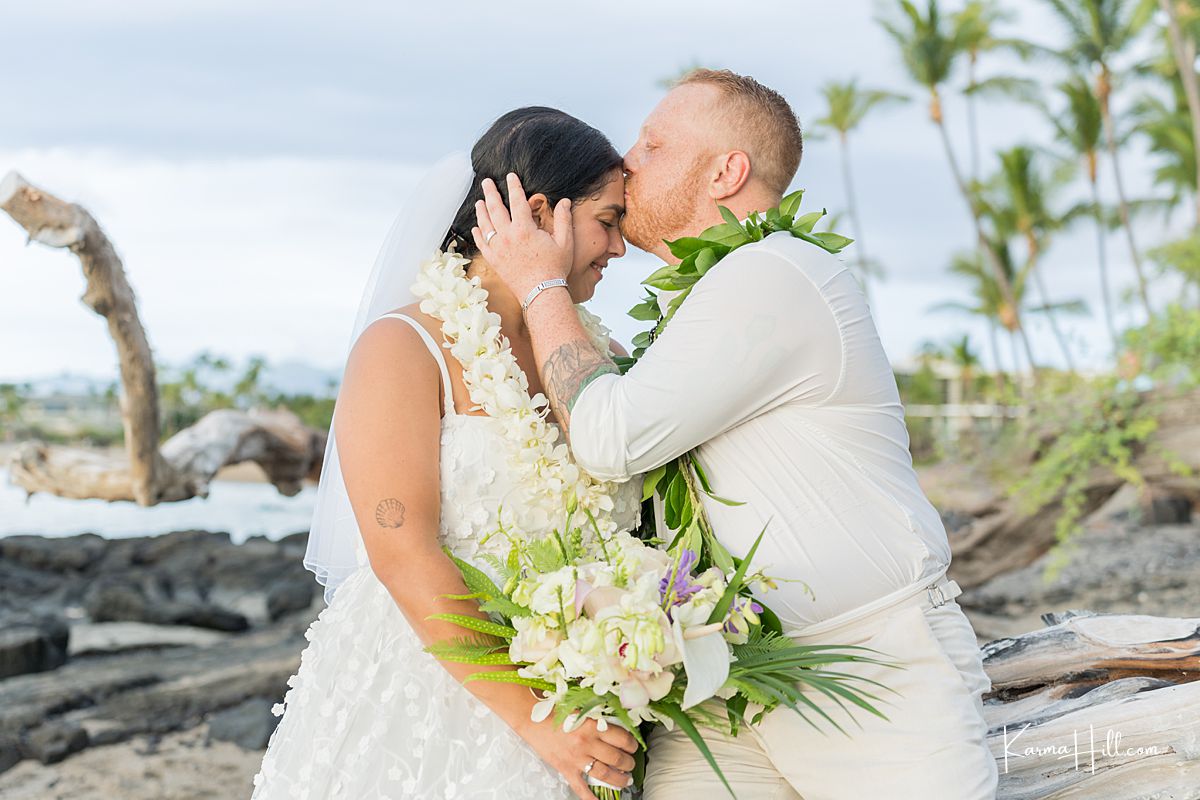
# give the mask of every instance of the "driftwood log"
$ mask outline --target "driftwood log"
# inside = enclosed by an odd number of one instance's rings
[[[1017,500],[997,494],[978,501],[973,508],[955,509],[976,519],[951,537],[953,557],[949,573],[964,589],[977,586],[998,575],[1027,566],[1049,550],[1055,544],[1055,527],[1061,511],[1061,502],[1056,500],[1032,512],[1025,510]],[[1158,409],[1159,428],[1152,436],[1152,445],[1141,448],[1133,463],[1145,479],[1150,491],[1184,497],[1195,503],[1200,501],[1200,389],[1181,394],[1166,395],[1148,393],[1142,402],[1154,403]],[[1089,479],[1083,511],[1084,517],[1097,510],[1123,486],[1126,481],[1109,471],[1096,469]],[[1177,474],[1163,452],[1163,448],[1194,471],[1190,477]]]
[[[258,463],[269,480],[283,495],[294,496],[302,489],[302,480],[319,478],[327,434],[306,426],[286,408],[269,411],[214,410],[194,424],[167,440],[161,447],[162,466],[156,473],[153,502],[174,502],[208,495],[209,484],[221,467],[244,462]],[[10,479],[29,493],[45,492],[68,498],[137,501],[128,459],[92,451],[27,442],[16,449],[9,464]]]
[[[1012,800],[1056,799],[1133,800],[1137,798],[1200,798],[1200,634],[1200,619],[1179,619],[1073,611],[1043,616],[1049,627],[1014,638],[996,640],[983,647],[984,666],[994,686],[985,699],[985,714],[989,727],[989,744],[1000,771],[999,799]]]
[[[259,464],[276,487],[286,495],[298,494],[302,478],[319,475],[326,434],[305,426],[287,410],[242,412],[230,410],[212,412],[159,447],[160,425],[155,365],[133,292],[118,254],[95,219],[83,208],[36,188],[14,171],[0,180],[0,207],[27,232],[29,241],[69,250],[79,258],[87,284],[82,301],[105,319],[117,350],[122,391],[120,396],[126,451],[124,459],[78,449],[27,443],[14,453],[10,467],[11,481],[31,494],[39,491],[76,499],[132,500],[143,507],[207,495],[208,484],[220,467],[249,460]]]

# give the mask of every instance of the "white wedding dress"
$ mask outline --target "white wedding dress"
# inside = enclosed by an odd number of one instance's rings
[[[497,716],[429,655],[393,599],[371,570],[360,538],[357,570],[338,587],[332,600],[306,632],[308,645],[277,714],[282,714],[255,779],[252,800],[287,798],[417,799],[464,798],[519,800],[573,798],[566,781]],[[387,315],[407,321],[420,333],[440,367],[447,404],[441,427],[441,500],[440,539],[458,556],[487,571],[479,555],[490,551],[502,559],[508,552],[500,537],[487,544],[481,539],[495,528],[501,503],[508,510],[521,494],[507,460],[508,447],[494,418],[455,413],[442,350],[420,324],[399,314]],[[636,526],[640,493],[631,480],[615,498],[614,518],[622,530]]]

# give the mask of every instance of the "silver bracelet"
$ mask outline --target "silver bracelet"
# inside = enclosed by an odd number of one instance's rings
[[[547,289],[555,287],[568,287],[567,281],[563,278],[547,279],[535,286],[528,294],[521,305],[522,313],[525,313],[530,305],[539,294]]]

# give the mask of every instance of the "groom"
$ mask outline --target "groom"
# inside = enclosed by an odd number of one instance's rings
[[[739,798],[846,799],[868,796],[976,800],[995,797],[998,770],[986,744],[981,696],[988,688],[973,630],[957,603],[958,586],[944,577],[951,555],[939,516],[916,483],[897,387],[861,290],[844,263],[815,246],[781,232],[735,250],[704,275],[659,337],[626,376],[592,347],[566,292],[542,282],[565,276],[572,250],[569,200],[556,207],[552,235],[536,227],[516,176],[508,176],[511,219],[497,187],[487,181],[475,236],[485,257],[526,305],[526,316],[544,385],[580,466],[602,479],[627,480],[695,448],[718,494],[745,502],[736,508],[703,499],[715,531],[730,552],[741,557],[765,524],[767,530],[754,561],[783,582],[765,598],[796,643],[869,646],[906,664],[903,670],[854,663],[840,669],[884,683],[893,693],[875,689],[887,721],[816,694],[810,696],[848,735],[823,722],[820,730],[782,706],[734,737],[705,730],[709,745]],[[682,78],[651,113],[625,159],[627,208],[622,230],[631,243],[669,262],[666,240],[689,236],[720,222],[719,203],[741,218],[778,205],[799,164],[803,140],[794,114],[782,96],[744,75],[699,69]],[[647,800],[692,800],[712,788],[713,776],[683,732],[657,728],[652,736],[645,787]]]

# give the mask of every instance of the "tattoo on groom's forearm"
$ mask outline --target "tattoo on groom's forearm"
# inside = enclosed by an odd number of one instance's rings
[[[569,424],[569,414],[583,389],[601,375],[619,373],[617,366],[608,358],[600,353],[588,340],[575,340],[562,345],[547,358],[542,368],[542,377],[553,409],[564,427]]]

